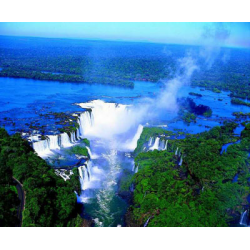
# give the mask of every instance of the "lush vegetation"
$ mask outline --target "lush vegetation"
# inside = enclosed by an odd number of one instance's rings
[[[2,227],[11,226],[15,226],[19,225],[19,220],[17,211],[20,204],[20,203],[14,181],[12,177],[12,169],[5,165],[7,164],[3,164],[5,161],[5,155],[2,153],[2,149],[0,152],[0,198],[1,196],[0,203],[0,226]],[[3,131],[0,130],[0,149],[1,147],[1,141],[3,136],[7,136],[7,132]]]
[[[143,131],[137,143],[137,147],[134,152],[135,156],[136,155],[143,150],[145,141],[149,141],[150,137],[154,137],[160,134],[163,134],[167,136],[173,135],[174,134],[170,131],[165,130],[165,129],[153,127],[153,128],[148,127],[144,127],[143,130]]]
[[[250,107],[250,102],[246,102],[236,98],[232,98],[231,101],[232,104],[243,105]]]
[[[0,150],[1,194],[7,194],[1,197],[0,209],[5,211],[0,215],[5,215],[3,224],[12,226],[16,221],[14,209],[17,205],[16,193],[11,188],[11,178],[14,177],[22,183],[25,193],[25,208],[23,212],[23,219],[22,226],[75,226],[79,218],[77,218],[77,208],[75,190],[79,190],[79,181],[77,169],[73,169],[74,174],[70,181],[65,181],[60,177],[55,174],[54,170],[50,168],[44,160],[37,156],[29,145],[27,141],[23,140],[19,134],[9,136],[4,129],[0,129]]]
[[[78,146],[71,147],[67,152],[70,154],[79,155],[87,157],[89,157],[88,150],[87,151],[86,147],[77,145]]]
[[[16,37],[14,38],[2,36],[0,40],[0,68],[1,66],[0,76],[21,77],[45,80],[50,80],[74,82],[79,83],[83,82],[108,84],[127,87],[133,87],[133,81],[137,80],[157,82],[163,79],[168,79],[172,77],[178,67],[178,59],[183,57],[191,48],[195,55],[199,55],[200,47],[190,46],[143,43],[92,41],[66,39],[24,38]],[[218,93],[222,90],[226,90],[231,91],[231,97],[249,98],[250,94],[249,81],[250,66],[249,57],[249,50],[223,48],[220,56],[210,68],[202,60],[199,61],[200,70],[195,72],[191,80],[191,85],[202,87]]]
[[[233,114],[237,119],[246,118],[250,118],[250,113],[237,112],[233,112]]]
[[[134,176],[135,189],[133,195],[133,202],[127,213],[127,222],[128,226],[143,226],[145,222],[149,219],[148,226],[229,226],[235,219],[239,221],[242,205],[247,204],[246,197],[250,191],[249,185],[247,181],[249,177],[249,160],[248,156],[250,148],[250,125],[248,124],[242,134],[242,138],[240,143],[229,146],[226,153],[220,154],[222,145],[230,141],[236,141],[233,137],[233,131],[236,125],[231,123],[221,127],[216,127],[207,132],[198,135],[188,136],[182,140],[169,140],[168,151],[152,151],[139,153],[135,159],[135,164],[139,167],[139,171]],[[238,173],[238,182],[231,181]],[[179,148],[181,153],[175,154],[177,147]],[[181,157],[184,161],[180,164]]]
[[[192,113],[188,112],[184,112],[183,115],[182,119],[187,123],[196,122],[196,115]]]

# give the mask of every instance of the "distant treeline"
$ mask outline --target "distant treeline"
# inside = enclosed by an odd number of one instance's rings
[[[133,87],[133,81],[137,80],[157,82],[166,79],[171,79],[178,68],[178,59],[185,56],[187,50],[191,49],[195,52],[199,51],[199,47],[191,46],[136,43],[73,40],[61,39],[22,38],[0,37],[0,68],[1,66],[0,76],[19,77],[46,80],[53,80],[66,82],[79,82],[98,83],[128,87]],[[249,78],[250,72],[249,50],[233,49],[222,49],[220,53],[230,55],[230,60],[224,61],[219,56],[210,69],[203,61],[198,62],[200,70],[195,72],[191,80],[192,85],[206,88],[216,92],[223,90],[231,91],[231,97],[250,98]]]

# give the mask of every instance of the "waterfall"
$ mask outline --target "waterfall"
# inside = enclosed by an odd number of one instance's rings
[[[160,150],[164,150],[165,146],[165,141],[163,138],[161,141],[160,139],[159,148]]]
[[[179,164],[179,166],[182,166],[183,161],[182,156]]]
[[[181,150],[180,148],[178,156],[180,157],[181,155]]]
[[[138,171],[138,166],[136,166],[135,169],[135,173],[139,172]]]
[[[80,140],[80,130],[81,129],[77,128],[76,133],[76,140]],[[80,125],[80,124],[79,123],[79,125]]]
[[[153,138],[154,137],[150,137],[148,144],[148,147],[151,147],[152,146]]]
[[[148,218],[144,225],[144,227],[147,227],[148,224],[150,219],[152,218],[152,216]]]
[[[247,216],[248,214],[248,210],[244,211],[241,215],[240,221],[240,225],[242,225],[247,226],[248,224],[248,220]]]
[[[139,139],[143,130],[143,126],[141,125],[139,125],[137,129],[136,133],[132,139],[133,140],[127,140],[125,143],[125,149],[130,151],[134,151],[137,146],[137,142]]]
[[[93,119],[93,115],[91,115],[91,111],[87,111],[83,112],[80,116],[79,122],[80,128],[80,132],[81,136],[85,136],[83,135],[86,134],[90,131],[92,126],[93,126],[94,122]]]
[[[80,183],[81,185],[81,190],[83,190],[83,191],[87,189],[88,189],[90,181],[91,181],[91,161],[87,161],[83,166],[78,167]]]
[[[87,146],[86,147],[86,148],[88,152],[90,159],[97,159],[99,156],[95,154],[92,153],[90,148]]]
[[[75,143],[76,141],[76,135],[75,131],[74,131],[70,133],[70,138],[72,143]]]
[[[91,179],[91,169],[92,165],[91,161],[87,161],[86,165],[85,163],[88,178],[88,181],[92,180]]]
[[[67,133],[65,132],[63,133],[62,133],[60,137],[61,137],[61,147],[68,147],[72,146],[71,141],[70,143],[70,139]]]
[[[175,153],[175,156],[179,155],[178,154],[178,146]]]
[[[106,103],[100,100],[96,100],[86,103],[81,103],[77,104],[82,108],[87,110],[79,116],[79,120],[81,135],[82,136],[90,138],[96,138],[110,139],[128,132],[132,129],[134,129],[136,123],[134,121],[138,121],[138,114],[134,113],[133,110],[128,108],[130,106],[121,104],[111,103]]]
[[[36,142],[33,143],[33,148],[38,154],[40,156],[46,155],[51,153],[49,146],[49,139],[45,139],[47,140],[43,140]]]
[[[132,167],[132,172],[136,171],[135,170],[135,162]]]
[[[83,170],[84,166],[79,166],[78,169],[80,182],[81,188],[81,190],[84,190],[84,185]]]
[[[70,139],[67,133],[61,133],[63,134],[55,135],[48,135],[46,139],[35,142],[33,142],[33,149],[41,156],[45,156],[52,153],[50,150],[60,149],[60,147],[68,147],[72,146]],[[71,137],[74,138],[74,136]]]
[[[93,158],[90,148],[86,146],[86,148],[88,152],[90,159],[94,159]]]
[[[165,146],[163,150],[167,150],[168,142],[168,141],[167,139]]]
[[[48,136],[49,140],[49,149],[60,149],[59,142],[59,136],[57,135],[50,135]]]
[[[160,139],[158,136],[155,141],[153,146],[149,148],[151,149],[148,150],[153,150],[157,149],[158,151]]]

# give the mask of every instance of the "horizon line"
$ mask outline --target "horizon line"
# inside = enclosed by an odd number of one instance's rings
[[[189,43],[191,44],[185,43],[175,43],[159,42],[155,42],[144,40],[140,41],[136,40],[132,40],[114,39],[110,39],[92,38],[73,37],[55,37],[39,36],[35,36],[29,35],[31,36],[10,35],[1,35],[0,33],[0,37],[11,37],[30,38],[51,39],[55,39],[60,40],[58,39],[71,40],[80,40],[95,41],[112,42],[139,43],[157,44],[174,45],[191,46],[195,46],[199,47],[203,45],[201,44],[195,44]],[[250,49],[250,47],[237,46],[225,45],[223,46],[219,46],[223,48],[242,49]]]

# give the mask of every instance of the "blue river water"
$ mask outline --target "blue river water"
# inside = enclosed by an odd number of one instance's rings
[[[144,98],[155,98],[162,90],[163,86],[159,83],[145,82],[135,82],[134,89],[102,85],[100,84],[85,84],[65,83],[48,81],[44,81],[28,79],[0,78],[0,126],[4,126],[11,135],[19,129],[25,130],[25,124],[32,120],[41,124],[50,122],[47,120],[43,120],[38,114],[50,112],[66,112],[71,113],[83,110],[78,106],[72,104],[98,99],[108,102],[114,102],[124,104],[134,104],[139,103]],[[197,105],[200,104],[206,105],[212,108],[213,114],[211,118],[198,117],[196,123],[186,124],[182,121],[168,122],[177,115],[168,113],[161,116],[160,120],[149,122],[153,126],[168,123],[168,129],[172,130],[177,129],[184,130],[190,133],[199,133],[220,124],[225,119],[234,119],[232,113],[237,111],[246,112],[250,112],[250,107],[231,104],[228,92],[214,93],[207,90],[202,91],[197,87],[193,88],[189,86],[183,86],[178,93],[178,98],[183,97],[187,97],[189,92],[194,92],[202,94],[202,97],[197,97],[191,96]],[[10,118],[12,122],[7,123]],[[222,98],[222,101],[217,100]]]
[[[145,82],[135,82],[134,89],[102,85],[100,84],[80,84],[33,80],[29,79],[0,78],[0,126],[4,126],[10,134],[20,131],[26,131],[31,121],[39,125],[48,124],[50,129],[56,129],[57,126],[53,120],[49,120],[40,115],[50,112],[62,112],[71,113],[84,111],[75,103],[82,103],[98,99],[108,102],[112,102],[130,105],[143,105],[144,98],[151,98],[157,104],[157,96],[163,89],[163,85],[159,83]],[[92,180],[88,183],[89,187],[84,192],[84,196],[80,198],[84,199],[84,213],[89,215],[95,222],[96,226],[111,226],[124,225],[123,217],[127,208],[126,202],[117,195],[118,183],[119,176],[125,169],[130,171],[133,167],[133,159],[127,156],[125,152],[121,152],[112,147],[108,148],[106,143],[93,140],[91,144],[92,153],[98,155],[98,158],[92,160]],[[175,131],[179,130],[190,133],[199,133],[208,130],[212,127],[222,124],[224,120],[234,120],[232,113],[237,111],[246,112],[250,112],[250,108],[231,104],[228,92],[214,93],[207,90],[202,91],[197,87],[184,86],[179,90],[177,98],[186,97],[191,97],[197,105],[201,104],[209,106],[213,110],[213,114],[209,119],[198,115],[196,123],[187,124],[180,120],[176,120],[177,114],[168,112],[164,113],[155,120],[149,120],[147,125],[154,126],[168,125],[163,128]],[[67,156],[67,148],[65,152],[61,151],[61,154],[57,154],[58,159],[64,155],[66,158],[60,161],[67,165],[75,163],[76,158]],[[202,97],[189,96],[189,92],[194,92],[202,94]],[[239,136],[243,127],[239,126],[234,132]],[[227,146],[226,144],[222,150],[226,151]],[[53,157],[49,160],[56,161],[57,159]],[[234,181],[237,181],[236,176]]]

